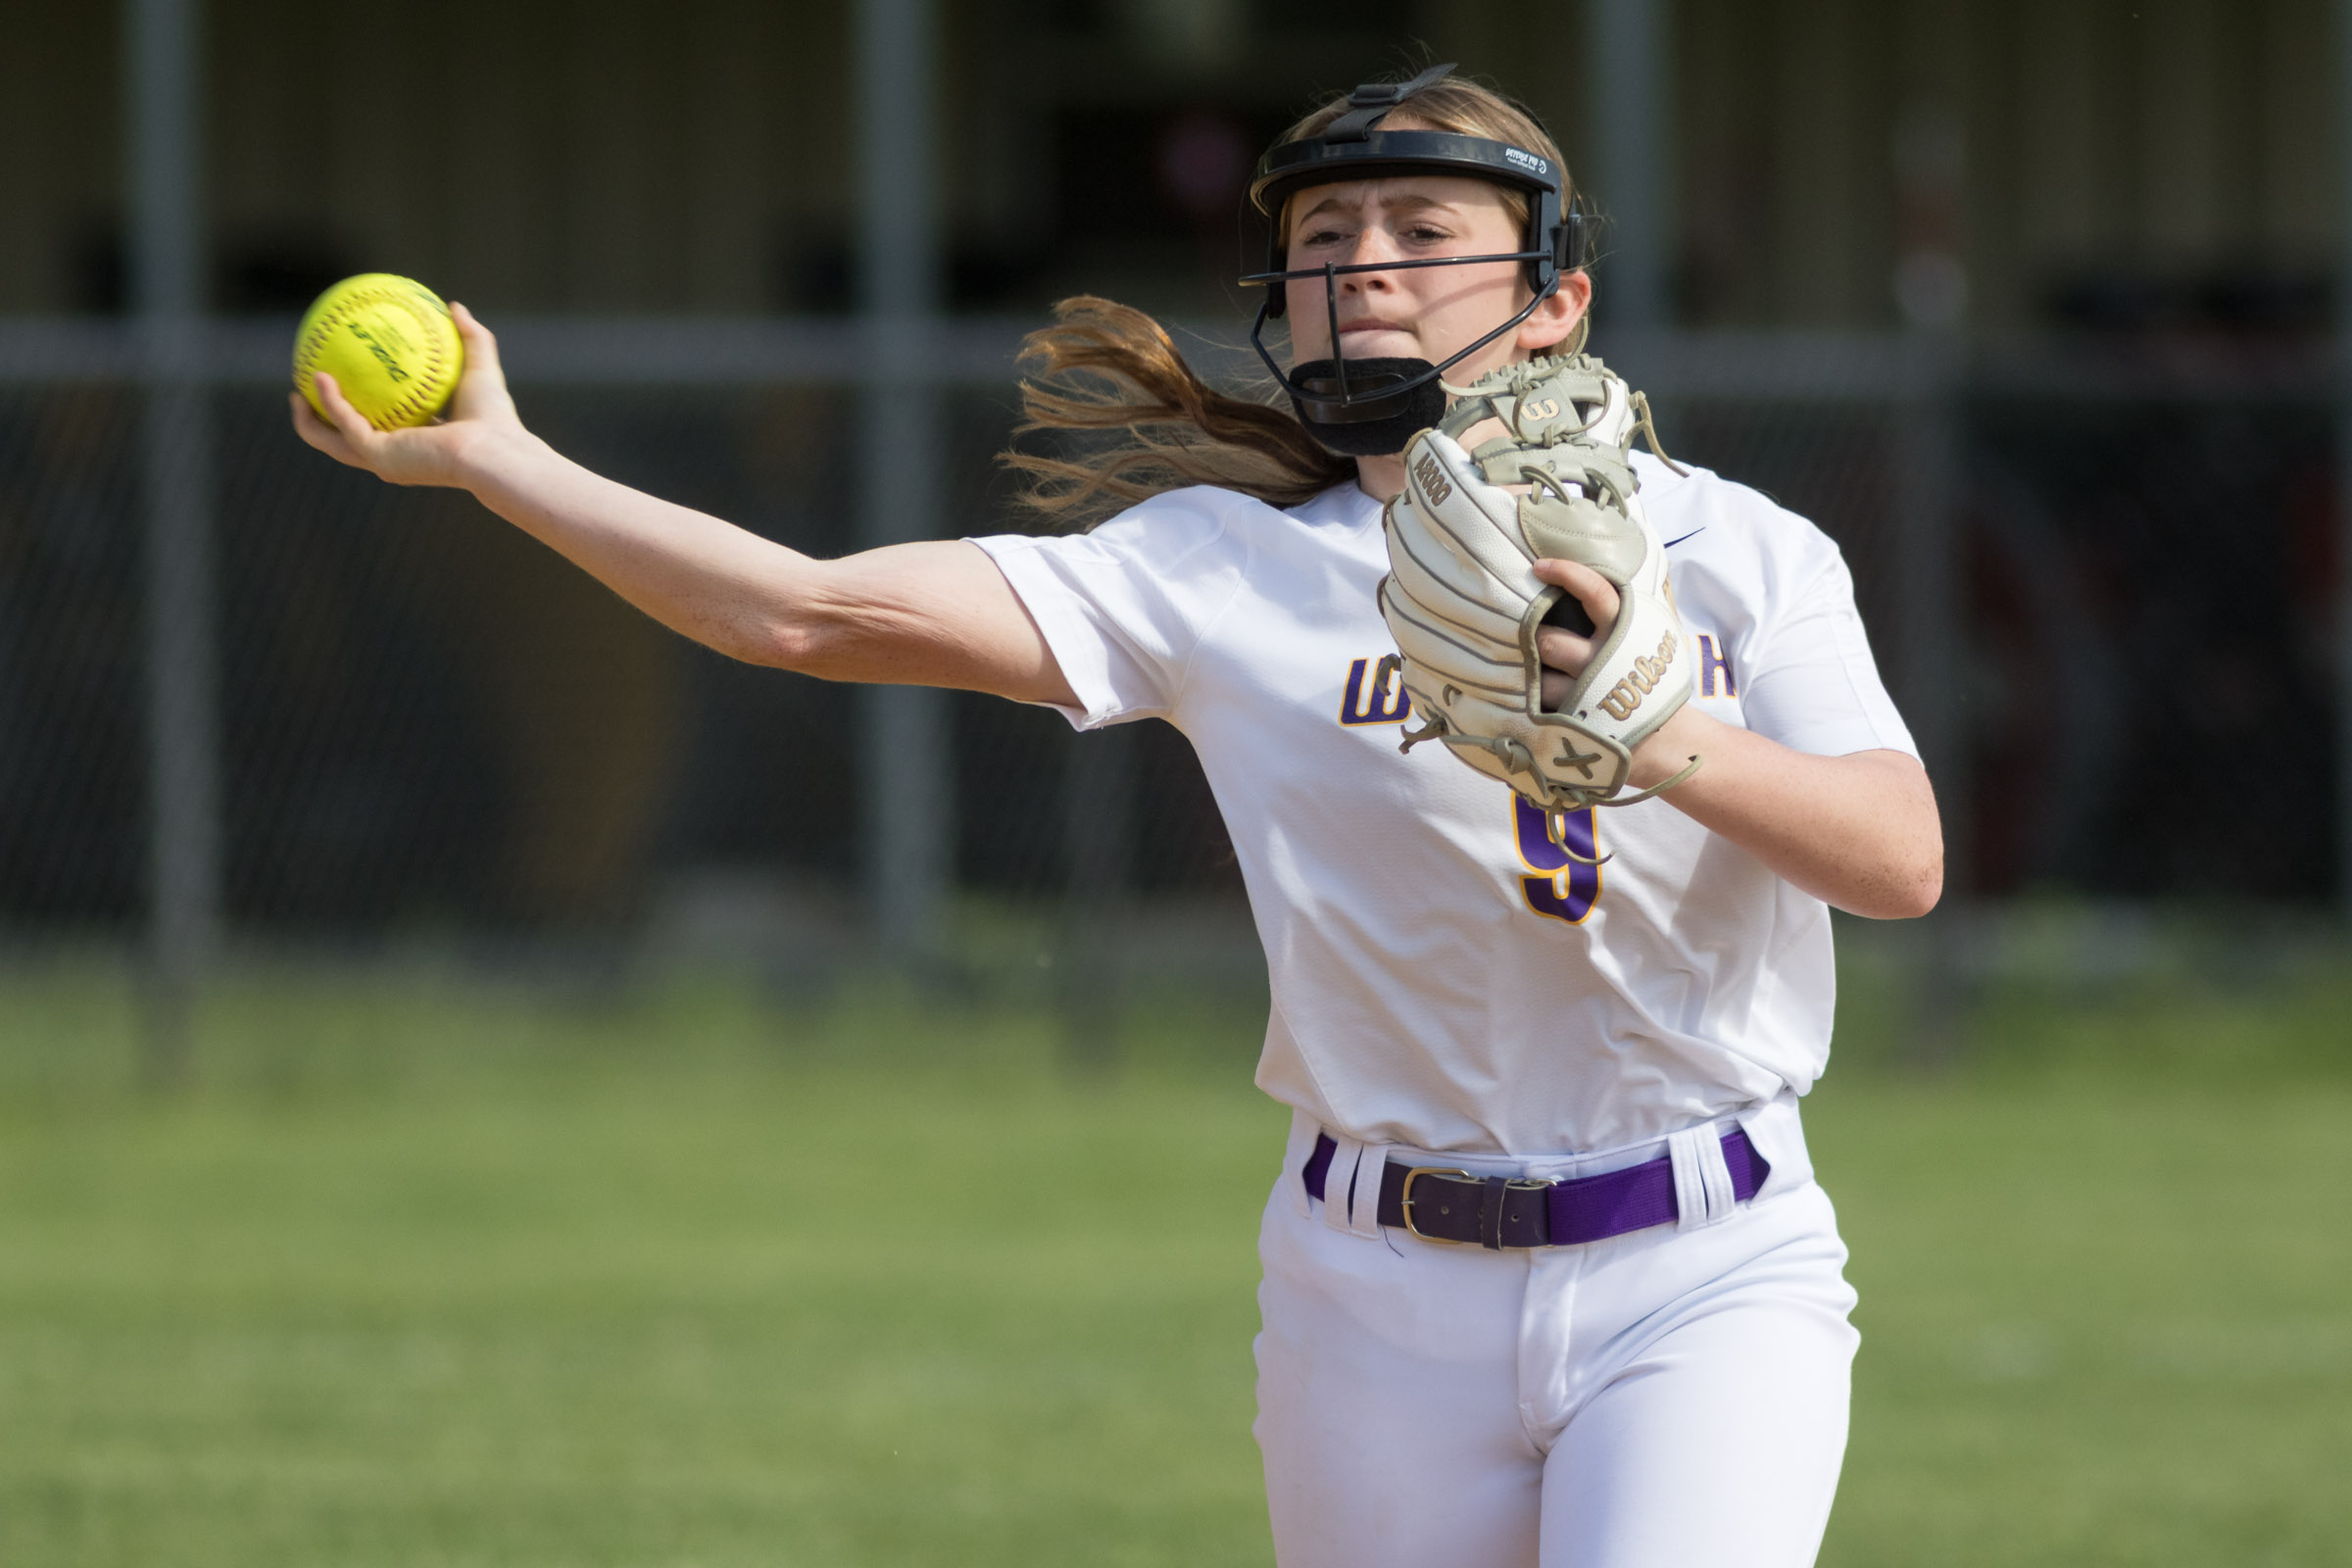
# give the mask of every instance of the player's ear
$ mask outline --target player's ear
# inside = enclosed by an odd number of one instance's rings
[[[1592,284],[1588,273],[1580,270],[1563,275],[1557,288],[1542,302],[1517,330],[1517,346],[1533,356],[1554,350],[1571,338],[1590,307]]]

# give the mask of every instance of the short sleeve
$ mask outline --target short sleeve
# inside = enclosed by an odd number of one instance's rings
[[[1215,489],[1193,488],[1152,498],[1081,536],[987,536],[970,541],[991,557],[1039,628],[1081,706],[1060,710],[1080,730],[1145,717],[1173,717],[1182,700],[1187,675],[1206,629],[1238,593],[1245,577],[1246,552],[1227,523],[1222,505],[1234,499]]]
[[[1917,748],[1881,678],[1855,602],[1850,572],[1834,546],[1822,539],[1823,555],[1789,602],[1766,621],[1746,655],[1740,708],[1747,727],[1795,751],[1822,756],[1841,756],[1869,750],[1895,750],[1917,757]]]

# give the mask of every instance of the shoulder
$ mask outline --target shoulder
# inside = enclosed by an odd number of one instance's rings
[[[1640,481],[1640,497],[1654,525],[1670,541],[1686,537],[1695,546],[1701,530],[1713,536],[1704,548],[1709,554],[1725,550],[1788,557],[1835,557],[1838,547],[1818,525],[1761,491],[1699,466],[1683,463],[1686,472],[1679,474],[1648,453],[1636,452],[1633,463]]]
[[[1087,613],[1125,627],[1153,626],[1171,648],[1215,620],[1258,572],[1260,539],[1267,521],[1284,523],[1284,514],[1250,498],[1217,487],[1194,486],[1153,495],[1082,533],[1041,536],[998,535],[971,540],[992,559],[1034,615],[1047,604],[1069,600],[1092,608]]]
[[[1029,538],[1014,545],[1068,559],[1130,563],[1141,569],[1194,573],[1225,566],[1238,568],[1247,558],[1260,513],[1279,519],[1281,514],[1250,497],[1212,486],[1192,486],[1153,495],[1081,533]]]
[[[1220,487],[1193,486],[1162,492],[1121,512],[1085,533],[1037,540],[1032,547],[1071,557],[1105,562],[1124,562],[1151,572],[1192,575],[1222,570],[1241,572],[1281,563],[1298,564],[1319,560],[1333,551],[1360,550],[1366,538],[1378,543],[1380,507],[1351,484],[1337,486],[1288,509]]]
[[[1647,453],[1636,453],[1635,462],[1643,507],[1680,578],[1686,574],[1712,576],[1742,599],[1767,601],[1802,592],[1828,574],[1843,578],[1845,567],[1839,546],[1818,525],[1757,489],[1686,463],[1687,473],[1678,474]]]

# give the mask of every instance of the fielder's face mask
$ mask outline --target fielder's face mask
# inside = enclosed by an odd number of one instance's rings
[[[1561,169],[1550,158],[1495,140],[1441,131],[1377,129],[1386,116],[1455,70],[1451,64],[1438,66],[1402,83],[1370,83],[1353,89],[1348,110],[1319,135],[1277,145],[1262,157],[1250,188],[1250,201],[1271,220],[1267,270],[1238,280],[1268,291],[1251,330],[1251,345],[1291,398],[1304,426],[1329,450],[1352,457],[1399,452],[1414,433],[1437,423],[1446,408],[1442,373],[1522,323],[1558,286],[1562,276],[1586,265],[1586,219],[1574,204],[1563,209]],[[1525,262],[1533,297],[1516,315],[1440,364],[1410,358],[1324,359],[1302,363],[1286,374],[1262,341],[1266,323],[1286,314],[1285,284],[1296,279],[1322,277],[1333,354],[1339,353],[1339,279],[1347,274],[1501,262]],[[1518,188],[1528,194],[1530,213],[1524,247],[1517,252],[1285,270],[1289,238],[1281,221],[1284,201],[1306,187],[1387,176],[1440,174],[1483,178]]]

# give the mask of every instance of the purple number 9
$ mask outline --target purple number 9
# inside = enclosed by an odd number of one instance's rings
[[[1585,862],[1597,858],[1593,809],[1587,808],[1554,817],[1521,796],[1512,795],[1518,856],[1532,874],[1521,877],[1524,900],[1534,913],[1580,925],[1590,913],[1601,891],[1600,866]],[[1554,836],[1553,823],[1558,823],[1559,837]]]

